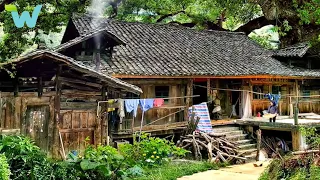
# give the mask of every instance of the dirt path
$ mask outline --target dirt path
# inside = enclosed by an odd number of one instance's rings
[[[236,165],[225,168],[224,168],[217,170],[212,170],[195,174],[194,174],[190,176],[185,176],[181,178],[176,179],[179,180],[228,180],[232,179],[241,180],[258,180],[259,177],[261,173],[262,173],[269,163],[270,162],[264,162],[262,167],[255,167],[254,168],[253,163],[249,163],[241,165]]]

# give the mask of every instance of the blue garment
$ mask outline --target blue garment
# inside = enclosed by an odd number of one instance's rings
[[[274,104],[271,106],[269,106],[268,111],[268,113],[273,114],[277,114],[277,106],[275,106]]]
[[[153,108],[154,103],[154,99],[141,99],[140,102],[140,106],[142,110],[142,111],[146,111],[152,108]]]
[[[139,103],[139,99],[126,99],[124,100],[125,102],[125,107],[127,112],[131,113],[133,110],[133,114],[135,118],[137,114],[137,111]]]
[[[265,94],[264,97],[266,97],[272,102],[276,105],[274,106],[278,106],[278,103],[281,97],[281,95],[279,94],[273,94],[267,93],[269,94]]]

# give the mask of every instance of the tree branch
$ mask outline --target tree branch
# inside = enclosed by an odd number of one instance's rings
[[[264,26],[269,25],[276,25],[276,20],[268,20],[263,16],[258,18],[257,18],[250,21],[240,27],[235,31],[240,32],[245,32],[246,35],[250,34],[253,30],[258,29]]]
[[[156,21],[157,23],[162,21],[167,18],[178,14],[181,13],[185,13],[185,11],[184,10],[180,10],[182,11],[178,11],[173,13],[163,15]]]

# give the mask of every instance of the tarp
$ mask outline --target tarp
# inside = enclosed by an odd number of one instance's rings
[[[189,118],[190,118],[192,114],[192,110],[193,106],[194,108],[195,117],[199,117],[200,119],[198,125],[196,129],[196,131],[200,131],[208,133],[212,133],[213,132],[211,122],[209,113],[208,109],[207,104],[206,102],[199,104],[189,107]]]

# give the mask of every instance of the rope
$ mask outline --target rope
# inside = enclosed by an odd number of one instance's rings
[[[180,110],[175,112],[167,115],[156,120],[151,122],[151,123],[144,125],[145,126],[151,125],[152,124],[163,119],[175,114],[180,112],[185,110],[183,109]]]

